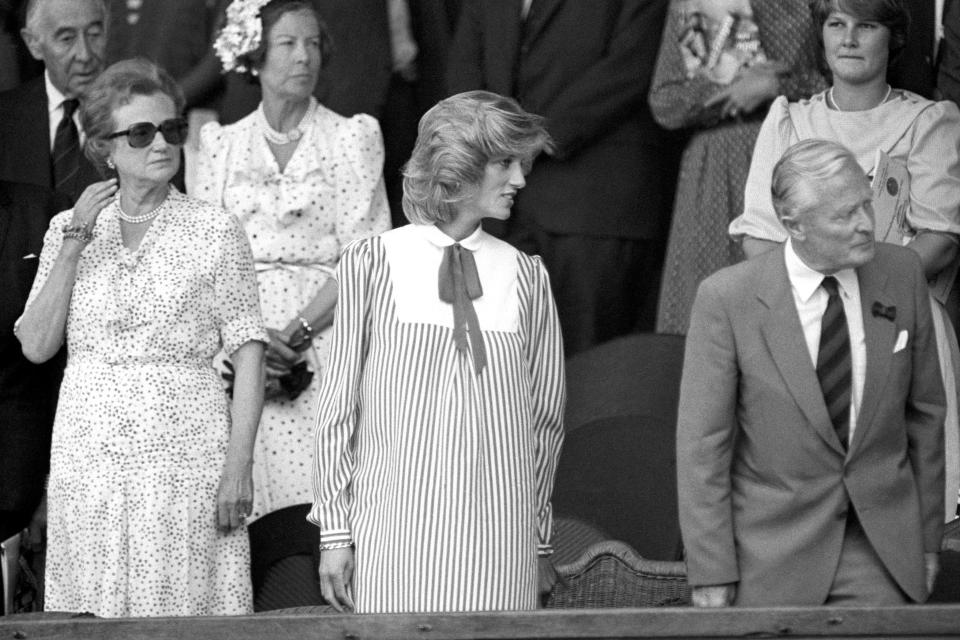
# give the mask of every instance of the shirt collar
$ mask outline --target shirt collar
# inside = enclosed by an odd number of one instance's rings
[[[66,99],[63,93],[58,90],[52,82],[48,71],[44,71],[44,75],[45,85],[48,102],[48,112],[52,113],[56,110],[61,108],[63,103]]]
[[[422,236],[432,244],[441,248],[457,243],[471,251],[476,251],[481,248],[487,236],[486,232],[483,231],[482,226],[478,226],[476,230],[464,239],[457,241],[446,234],[434,225],[413,225]]]
[[[796,291],[801,301],[806,304],[820,287],[825,274],[810,268],[796,253],[792,246],[792,240],[788,238],[784,251],[785,262],[790,283]],[[858,285],[855,269],[848,268],[836,272],[832,274],[839,283],[839,290],[844,297],[849,297]]]

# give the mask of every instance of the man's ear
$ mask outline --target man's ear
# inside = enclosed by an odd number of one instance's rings
[[[33,58],[39,61],[44,61],[42,48],[41,45],[41,38],[27,27],[21,29],[20,34]]]
[[[779,218],[781,223],[791,238],[797,241],[803,241],[805,238],[805,233],[804,226],[800,217],[797,212],[792,211],[788,211],[783,213]]]

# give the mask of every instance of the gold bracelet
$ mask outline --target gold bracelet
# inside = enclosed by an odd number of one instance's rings
[[[93,240],[94,236],[93,232],[84,225],[65,225],[62,230],[64,238],[71,238],[79,240],[85,244]]]

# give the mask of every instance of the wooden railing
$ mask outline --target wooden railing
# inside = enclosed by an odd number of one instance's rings
[[[420,640],[514,639],[709,638],[949,638],[960,638],[960,605],[919,605],[893,608],[800,608],[699,610],[688,608],[581,610],[561,610],[520,613],[362,615],[265,614],[243,617],[124,619],[69,618],[43,614],[0,618],[0,640],[96,639],[109,640],[133,638],[148,640],[279,640],[310,639],[353,640],[408,639]]]

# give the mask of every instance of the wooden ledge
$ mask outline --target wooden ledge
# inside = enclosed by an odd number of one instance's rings
[[[195,640],[221,639],[242,640],[334,639],[338,640],[421,639],[434,640],[568,638],[598,639],[625,638],[818,638],[960,638],[960,605],[920,605],[894,608],[796,608],[701,610],[689,608],[582,610],[563,610],[511,613],[411,614],[370,615],[264,614],[241,617],[126,619],[64,618],[61,613],[0,617],[0,640],[96,639]]]

